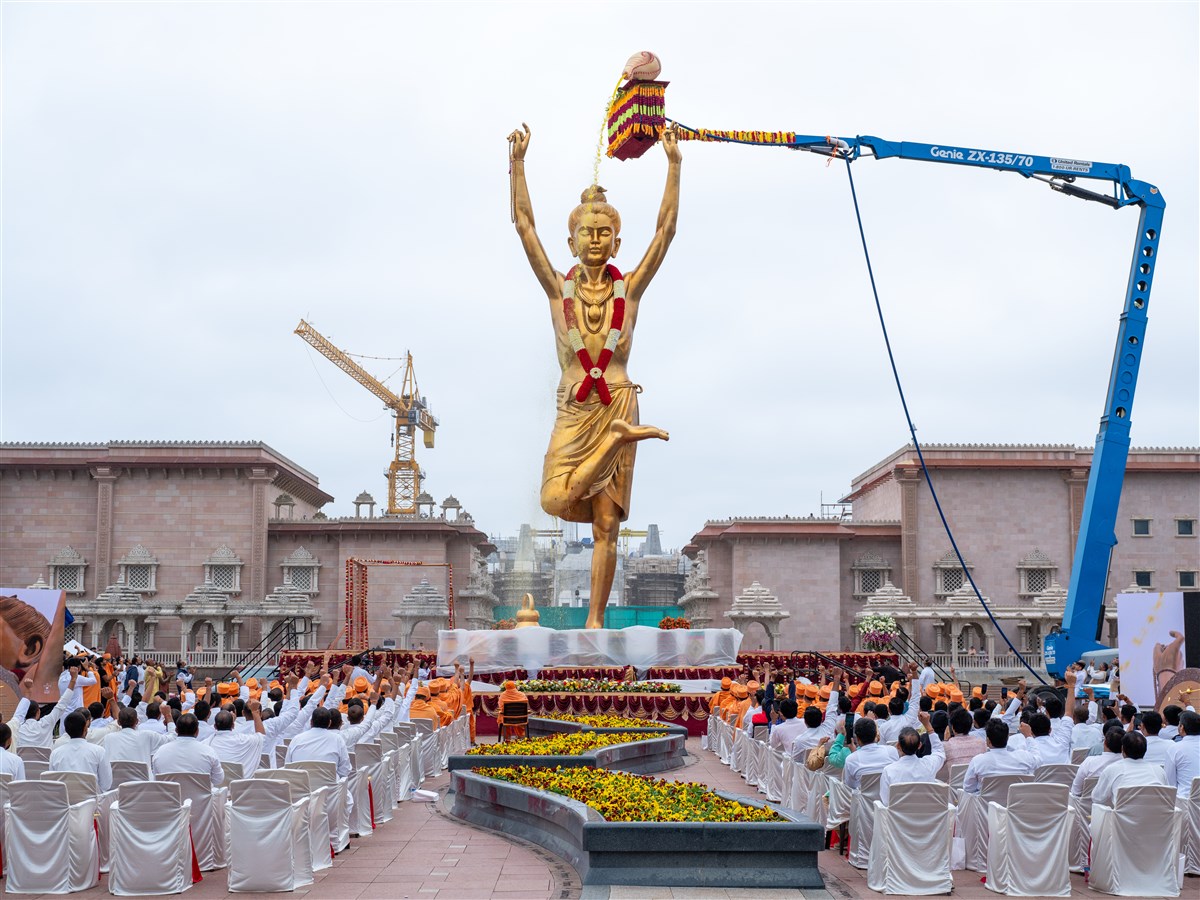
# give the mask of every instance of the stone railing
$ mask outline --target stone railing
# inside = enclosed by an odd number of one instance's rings
[[[166,667],[173,667],[182,659],[192,668],[216,668],[233,665],[244,656],[244,651],[235,651],[229,652],[212,650],[183,652],[177,651],[135,651],[133,655]]]
[[[1025,673],[1027,671],[1019,658],[1014,654],[1006,652],[992,656],[943,653],[929,654],[934,664],[946,669],[954,664],[958,673],[965,676],[972,671],[996,671],[1011,670]],[[1043,660],[1041,651],[1021,654],[1026,662],[1035,669],[1039,670],[1043,668]]]

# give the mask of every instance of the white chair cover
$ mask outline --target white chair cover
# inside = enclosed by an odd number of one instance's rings
[[[1181,840],[1184,859],[1184,870],[1186,875],[1200,875],[1200,775],[1192,779],[1189,799],[1180,801],[1182,807]]]
[[[396,798],[398,802],[408,801],[415,786],[413,779],[413,757],[415,746],[415,741],[410,741],[400,746],[396,751],[395,770]]]
[[[224,774],[224,784],[229,785],[234,781],[244,779],[244,768],[242,763],[222,761],[222,766]]]
[[[749,738],[744,732],[739,729],[731,729],[732,737],[732,749],[730,755],[729,765],[732,771],[741,774],[745,768],[745,757]]]
[[[375,825],[375,813],[378,791],[374,776],[375,768],[381,760],[378,746],[369,744],[357,744],[353,755],[355,769],[349,780],[348,789],[354,800],[350,817],[350,832],[352,836],[365,837],[372,835]]]
[[[795,767],[790,757],[787,753],[781,753],[782,760],[781,764],[782,782],[780,788],[780,799],[778,802],[788,808],[792,808],[788,804],[792,793],[795,776]]]
[[[810,773],[809,792],[804,812],[807,818],[818,824],[825,822],[825,796],[828,789],[827,785],[829,780],[828,774],[822,770]]]
[[[63,894],[86,890],[99,882],[99,849],[93,823],[97,802],[94,797],[75,804],[68,803],[68,787],[58,780],[34,781],[14,781],[9,784],[6,811],[4,857],[6,876],[5,893]]]
[[[183,800],[180,785],[168,782],[130,781],[122,784],[118,791],[118,801],[111,806],[112,865],[109,877],[109,893],[121,896],[141,896],[179,893],[192,887],[192,847],[190,837],[190,802]]]
[[[743,731],[742,734],[746,734],[744,771],[742,775],[749,787],[757,787],[762,778],[762,756],[758,750],[764,745],[760,740],[756,740]]]
[[[1127,896],[1174,897],[1180,895],[1179,857],[1182,812],[1176,806],[1176,792],[1172,787],[1140,785],[1117,788],[1113,807],[1093,803],[1092,818],[1092,848],[1089,887],[1106,893]]]
[[[180,785],[183,798],[191,801],[190,816],[192,839],[200,871],[209,871],[226,867],[229,859],[228,828],[226,811],[227,787],[223,786],[213,791],[210,776],[206,773],[162,773],[157,780],[171,782]]]
[[[1071,763],[1077,766],[1083,762],[1091,753],[1090,748],[1086,747],[1073,749],[1071,755]]]
[[[793,774],[793,778],[787,804],[787,808],[802,814],[806,811],[811,782],[813,773],[807,769],[804,764],[792,761],[791,766]]]
[[[1097,774],[1084,779],[1080,795],[1071,799],[1071,818],[1072,822],[1068,854],[1070,871],[1081,873],[1088,869],[1091,844],[1091,832],[1090,825],[1092,806],[1092,794],[1098,779]]]
[[[452,725],[440,728],[437,733],[438,745],[438,750],[437,771],[439,772],[447,766],[453,734]]]
[[[394,803],[393,762],[391,755],[385,757],[381,744],[373,742],[368,744],[358,744],[356,750],[359,768],[367,768],[370,778],[371,792],[374,803],[374,819],[376,826],[391,821]]]
[[[43,762],[48,764],[52,750],[51,748],[30,746],[18,746],[15,751],[18,756],[25,762]]]
[[[0,878],[4,877],[4,861],[3,856],[4,838],[5,830],[4,826],[5,820],[5,806],[8,801],[8,786],[12,780],[12,776],[6,773],[0,773]]]
[[[1068,786],[1072,784],[1078,769],[1078,765],[1057,763],[1058,764],[1044,764],[1035,769],[1033,781],[1037,783],[1064,784]]]
[[[402,742],[395,731],[386,730],[377,735],[383,757],[390,769],[389,781],[393,792],[392,799],[393,805],[399,799],[396,793],[398,789],[398,756]]]
[[[40,776],[49,770],[49,766],[48,762],[36,760],[27,760],[25,763],[25,772],[27,780],[39,780]]]
[[[953,788],[955,792],[961,792],[969,764],[957,764],[950,766],[948,783]]]
[[[1006,805],[1009,786],[1031,781],[1031,776],[1015,774],[999,774],[981,778],[981,793],[973,794],[964,792],[960,795],[957,813],[957,832],[965,841],[966,868],[984,874],[987,868],[988,818],[988,804],[994,802],[1002,806]]]
[[[774,803],[779,803],[783,800],[784,770],[787,759],[784,754],[767,746],[765,750],[766,762],[765,792],[768,800]]]
[[[434,729],[432,720],[427,718],[419,718],[410,722],[417,734],[432,734]]]
[[[890,789],[889,805],[885,807],[880,800],[874,802],[874,831],[870,851],[867,880],[869,889],[889,894],[922,895],[950,893],[954,887],[950,867],[950,854],[955,809],[950,803],[950,787],[938,782],[895,783]]]
[[[718,718],[717,722],[718,726],[718,754],[721,764],[730,765],[732,760],[733,746],[732,728],[722,719]]]
[[[437,733],[422,735],[422,743],[421,762],[423,779],[436,777],[441,771],[442,750]]]
[[[415,734],[412,741],[409,745],[413,752],[409,759],[409,763],[413,768],[413,787],[420,787],[422,781],[425,781],[425,767],[422,761],[425,757],[425,753],[421,751],[421,745],[425,743],[426,737],[422,734]]]
[[[230,799],[229,810],[231,856],[228,874],[228,889],[232,892],[278,892],[294,890],[297,886],[295,855],[291,852],[280,852],[282,848],[292,848],[303,834],[303,826],[310,798],[302,797],[293,802],[291,786],[285,780],[247,779],[233,782],[229,788]]]
[[[69,803],[76,804],[92,797],[97,801],[96,818],[99,843],[100,871],[105,874],[110,868],[110,808],[117,798],[115,789],[100,794],[96,775],[90,772],[58,771],[41,773],[40,780],[57,780],[67,785]]]
[[[847,861],[854,867],[860,869],[868,868],[874,829],[874,815],[875,803],[879,798],[881,773],[877,772],[861,775],[859,788],[853,792],[849,828],[851,842]]]
[[[302,761],[289,764],[286,768],[293,768],[308,772],[310,785],[316,788],[324,787],[329,789],[326,799],[326,807],[330,825],[329,840],[334,853],[339,853],[349,845],[350,835],[348,781],[338,779],[335,763],[315,761]]]
[[[122,760],[111,763],[112,777],[112,787],[117,790],[123,784],[131,782],[151,781],[152,777],[149,765],[143,761]]]
[[[754,738],[754,745],[758,758],[759,779],[757,784],[758,792],[769,799],[772,784],[777,778],[778,769],[773,750],[768,746],[765,737],[762,739]]]
[[[396,723],[393,727],[394,731],[401,737],[402,742],[406,743],[414,738],[417,732],[416,726],[409,721],[404,723]]]
[[[831,831],[849,822],[853,803],[853,796],[854,792],[847,787],[840,778],[827,777],[826,784],[828,792],[828,802],[825,819],[824,826],[827,831]]]
[[[307,771],[285,767],[280,769],[255,771],[254,778],[262,780],[284,780],[290,785],[293,802],[301,797],[309,797],[304,826],[308,834],[307,841],[302,837],[296,841],[297,859],[296,877],[298,886],[312,881],[312,872],[332,867],[329,818],[326,806],[330,789],[326,787],[312,789]]]
[[[988,807],[989,827],[986,885],[991,890],[1011,896],[1071,896],[1071,887],[1068,860],[1068,836],[1071,823],[1068,807],[1069,788],[1064,784],[1028,783],[1010,786],[1006,807],[991,802]]]

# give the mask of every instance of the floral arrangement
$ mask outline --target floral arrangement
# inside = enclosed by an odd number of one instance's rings
[[[637,682],[615,681],[607,679],[574,679],[552,680],[533,679],[518,683],[517,690],[526,693],[678,693],[681,689],[678,684],[659,682]]]
[[[660,736],[655,734],[608,734],[593,732],[577,732],[568,734],[562,734],[481,745],[468,751],[468,755],[493,756],[549,756],[554,755],[575,756],[604,747],[650,739]]]
[[[482,768],[472,770],[486,777],[506,781],[565,796],[586,804],[610,822],[781,822],[783,818],[766,806],[760,808],[721,798],[704,784],[670,781],[589,767],[571,768],[540,768],[520,766],[508,768]]]
[[[678,629],[691,630],[691,625],[690,620],[685,617],[665,617],[658,623],[658,628],[665,630],[673,630]]]
[[[515,629],[516,625],[515,619],[502,619],[493,623],[492,630],[511,630]]]
[[[864,616],[856,621],[855,627],[865,648],[874,649],[882,649],[889,648],[899,632],[899,627],[895,619],[890,615],[874,613]]]
[[[651,720],[634,719],[605,714],[588,715],[584,714],[579,715],[555,712],[538,714],[538,718],[572,722],[599,728],[636,728],[643,729],[664,727],[661,723]]]

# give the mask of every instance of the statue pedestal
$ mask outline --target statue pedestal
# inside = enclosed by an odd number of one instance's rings
[[[504,671],[525,668],[533,678],[542,668],[564,666],[632,666],[641,672],[653,666],[689,667],[735,665],[743,635],[735,629],[664,630],[645,626],[633,626],[623,629],[593,629],[559,630],[540,627],[529,627],[503,631],[462,630],[439,630],[438,666],[466,665],[473,657],[477,672]]]

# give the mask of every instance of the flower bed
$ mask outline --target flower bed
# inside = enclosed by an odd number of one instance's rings
[[[648,793],[655,780],[638,778],[633,785],[602,786],[597,779],[611,773],[583,771],[587,804],[558,791],[530,787],[512,780],[462,770],[451,772],[454,817],[529,840],[566,859],[578,872],[584,884],[693,887],[824,888],[816,857],[824,842],[824,829],[790,810],[771,811],[755,799],[713,792],[709,799],[703,786],[679,785],[673,798]],[[611,809],[614,820],[606,821],[593,805],[625,801],[626,809]],[[566,790],[562,770],[545,769],[550,786]],[[717,811],[732,809],[751,820],[718,821]],[[637,814],[643,819],[617,819]],[[667,818],[678,812],[684,819]]]
[[[582,732],[514,740],[501,743],[481,745],[468,751],[467,755],[478,756],[576,756],[589,751],[605,747],[659,737],[655,734],[601,733],[592,731]]]
[[[602,729],[641,729],[664,728],[664,724],[649,720],[644,720],[604,714],[588,715],[550,713],[539,716],[541,718],[574,723]]]
[[[520,766],[504,768],[479,768],[471,770],[486,777],[514,783],[568,797],[586,804],[610,822],[781,822],[786,820],[767,806],[751,806],[719,796],[703,784],[671,781],[593,768],[539,768]]]
[[[517,685],[518,690],[525,693],[587,693],[591,694],[610,693],[645,693],[650,694],[681,693],[679,684],[659,682],[629,682],[604,679],[576,679],[550,680],[534,679],[521,682]]]

